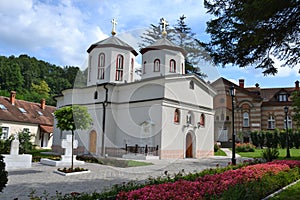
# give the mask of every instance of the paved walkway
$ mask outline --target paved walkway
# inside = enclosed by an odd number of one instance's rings
[[[166,170],[167,171],[172,174],[177,173],[183,169],[186,173],[200,171],[207,168],[214,167],[218,164],[220,166],[227,166],[231,159],[231,157],[214,156],[200,159],[153,160],[147,161],[153,163],[153,165],[138,167],[124,168],[120,168],[96,164],[87,163],[81,167],[89,169],[92,173],[69,176],[62,176],[52,172],[58,168],[56,167],[43,165],[39,163],[33,163],[32,168],[21,170],[9,170],[8,183],[0,195],[0,200],[11,200],[18,197],[18,200],[29,199],[28,195],[34,190],[37,195],[41,195],[45,190],[52,195],[55,195],[56,191],[64,193],[62,194],[73,192],[100,192],[109,187],[115,184],[118,184],[132,180],[145,180],[150,177],[162,176]],[[241,162],[242,158],[237,158],[238,162]]]

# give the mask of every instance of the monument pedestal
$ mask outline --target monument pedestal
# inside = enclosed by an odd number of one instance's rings
[[[57,161],[44,158],[42,158],[40,162],[41,162],[41,164],[53,166],[59,166],[57,167],[64,166],[71,166],[71,159],[72,157],[70,156],[68,156],[62,155],[62,159]],[[76,160],[76,156],[73,157],[73,161],[74,166],[78,165],[82,165],[86,163],[83,161]]]
[[[26,154],[19,155],[19,141],[17,137],[15,137],[11,144],[10,154],[3,155],[4,157],[4,161],[6,170],[13,169],[31,168],[32,164],[32,155]]]
[[[73,141],[73,148],[75,148],[75,150],[78,146],[78,140],[72,141],[72,136],[71,135],[67,135],[66,137],[67,138],[62,141],[62,147],[65,148],[65,155],[63,155],[61,156],[61,160],[57,161],[48,159],[41,159],[40,163],[43,164],[53,166],[71,166],[72,162],[72,143]],[[73,162],[74,166],[78,165],[82,165],[86,163],[83,161],[76,160],[76,155],[74,155],[73,158]]]
[[[11,169],[18,169],[27,168],[31,168],[32,164],[32,155],[25,154],[23,155],[3,155],[4,157],[4,161],[6,165],[6,170]]]

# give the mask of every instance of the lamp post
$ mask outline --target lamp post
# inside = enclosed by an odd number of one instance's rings
[[[236,90],[234,86],[231,86],[229,90],[230,95],[232,98],[232,164],[235,165],[236,165],[235,150],[235,140],[234,125],[234,99]]]
[[[286,106],[284,107],[285,117],[285,121],[286,131],[286,135],[287,149],[286,158],[291,158],[290,153],[289,142],[290,144],[289,140],[288,125],[288,108],[289,110],[288,106]]]

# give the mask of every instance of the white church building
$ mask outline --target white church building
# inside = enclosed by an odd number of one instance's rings
[[[142,57],[142,72],[140,80],[134,80],[135,58],[138,54],[134,49],[115,35],[114,19],[112,36],[108,38],[93,44],[88,49],[88,71],[87,86],[83,88],[73,88],[62,91],[61,95],[56,97],[58,108],[75,104],[86,106],[93,119],[92,127],[88,130],[76,130],[75,136],[79,143],[79,147],[75,152],[100,156],[106,155],[110,156],[139,155],[154,155],[161,159],[170,158],[199,158],[213,155],[214,135],[214,121],[213,98],[217,93],[203,80],[192,74],[185,74],[185,50],[166,39],[166,33],[164,29],[162,38],[151,45],[140,50]],[[67,132],[61,132],[55,125],[52,150],[62,153],[61,142],[66,136]]]

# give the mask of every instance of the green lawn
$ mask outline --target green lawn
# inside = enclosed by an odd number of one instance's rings
[[[214,156],[226,156],[226,153],[220,149],[216,152],[214,152]]]
[[[277,195],[269,199],[272,200],[299,200],[300,198],[300,182],[298,182],[298,183],[286,189]]]
[[[238,152],[237,154],[241,155],[242,157],[257,158],[262,158],[262,151],[264,150],[260,149],[255,149],[255,152]],[[293,148],[291,149],[290,150],[290,154],[292,158],[290,159],[296,160],[300,160],[300,149],[297,149]],[[279,159],[285,159],[286,155],[286,149],[284,149],[278,148],[279,154]]]

